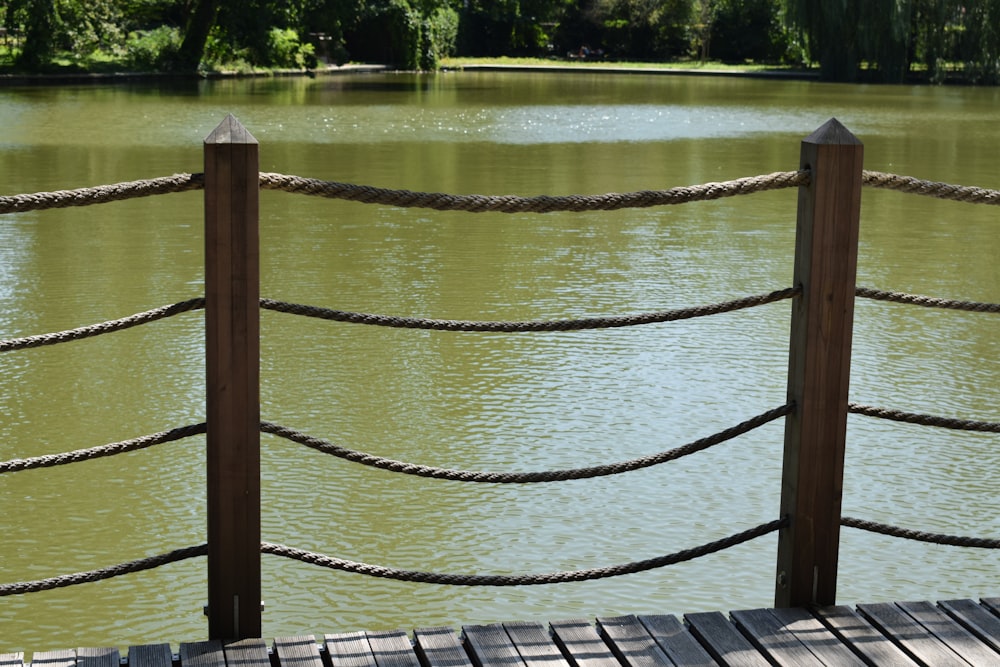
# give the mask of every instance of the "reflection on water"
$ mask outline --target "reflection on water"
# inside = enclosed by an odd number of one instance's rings
[[[387,187],[468,193],[567,194],[655,189],[797,168],[800,139],[834,115],[865,141],[868,168],[994,188],[997,91],[647,76],[455,74],[211,82],[173,86],[4,89],[0,94],[0,177],[5,194],[74,187],[200,170],[202,138],[231,110],[261,142],[262,169]],[[320,322],[269,312],[262,314],[262,417],[377,455],[431,465],[484,470],[538,470],[595,465],[659,452],[707,435],[785,402],[788,302],[710,318],[612,331],[511,335],[405,331]],[[595,214],[475,215],[381,208],[267,192],[262,195],[263,296],[364,312],[459,319],[548,319],[636,313],[710,303],[789,286],[794,238],[795,193],[784,191],[681,207]],[[400,568],[467,573],[519,573],[599,567],[689,548],[774,518],[778,503],[782,433],[780,421],[694,457],[617,477],[524,487],[422,480],[361,467],[264,435],[264,540]],[[548,587],[473,589],[407,584],[327,571],[265,556],[266,635],[651,612],[664,613],[766,606],[773,597],[774,536],[696,561],[629,577]],[[201,198],[195,192],[88,208],[0,216],[0,338],[63,330],[190,298],[202,292]],[[85,342],[0,355],[0,460],[98,445],[203,419],[202,318],[191,314]],[[0,505],[7,509],[0,555],[0,582],[42,578],[162,552],[204,541],[203,438],[124,456],[0,478]],[[936,532],[997,535],[995,436],[946,433],[850,417],[844,513]],[[861,301],[858,307],[851,400],[907,410],[997,420],[999,345],[993,316],[932,311]],[[4,651],[199,639],[205,635],[203,558],[106,582],[1,600]],[[998,303],[1000,291],[994,212],[978,207],[865,191],[859,285]],[[845,528],[839,597],[846,602],[995,595],[998,569],[991,553],[906,543]]]

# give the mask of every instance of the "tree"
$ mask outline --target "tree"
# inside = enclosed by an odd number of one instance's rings
[[[183,40],[178,53],[177,68],[181,70],[195,71],[201,62],[209,35],[214,25],[219,6],[219,0],[196,0],[188,20]]]

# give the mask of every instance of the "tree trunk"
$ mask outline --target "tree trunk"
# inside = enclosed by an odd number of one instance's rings
[[[196,4],[189,19],[183,42],[178,53],[177,69],[187,71],[197,70],[203,56],[205,47],[210,31],[214,25],[219,5],[219,0],[197,0]]]

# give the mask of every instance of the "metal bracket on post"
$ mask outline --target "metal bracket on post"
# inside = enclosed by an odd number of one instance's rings
[[[230,114],[204,141],[205,178],[206,390],[208,538],[208,626],[210,639],[240,639],[261,636],[260,497],[259,296],[259,142]]]
[[[853,320],[863,163],[863,144],[837,120],[833,118],[801,142],[801,168],[810,170],[810,184],[799,188],[794,284],[802,287],[802,295],[793,302],[790,339],[788,398],[797,407],[786,419],[782,488],[780,512],[790,523],[779,532],[775,607],[835,604]]]

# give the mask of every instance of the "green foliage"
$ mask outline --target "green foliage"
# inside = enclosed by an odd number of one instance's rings
[[[297,32],[291,29],[273,28],[269,31],[268,46],[266,57],[270,65],[278,67],[296,69],[313,68],[317,65],[314,46],[308,43],[302,43]]]
[[[177,28],[168,26],[161,26],[151,30],[141,31],[135,31],[129,34],[125,46],[125,61],[130,68],[141,71],[159,71],[172,69],[176,59],[182,40],[180,32]]]

